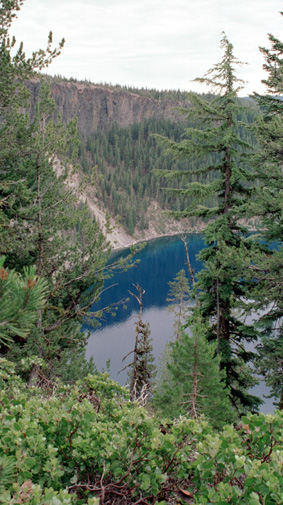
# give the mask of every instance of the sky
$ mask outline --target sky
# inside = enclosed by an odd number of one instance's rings
[[[178,89],[188,91],[207,92],[207,87],[192,81],[197,77],[201,77],[215,64],[221,61],[223,49],[219,49],[223,31],[234,46],[234,54],[241,61],[247,63],[237,69],[237,76],[246,82],[239,95],[246,96],[254,91],[262,93],[266,90],[260,81],[267,76],[262,67],[264,60],[258,46],[269,47],[268,32],[283,41],[283,17],[279,14],[283,9],[283,0],[67,0],[24,0],[24,4],[12,26],[10,33],[16,36],[17,43],[23,41],[26,54],[30,55],[32,51],[45,47],[49,31],[53,31],[53,39],[56,44],[64,37],[66,41],[61,55],[51,65],[45,72],[52,75],[59,74],[68,78],[72,77],[82,80],[87,79],[94,83],[107,83],[159,89]]]

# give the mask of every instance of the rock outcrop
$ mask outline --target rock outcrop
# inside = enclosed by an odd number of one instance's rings
[[[56,102],[56,114],[60,113],[64,124],[77,115],[78,121],[78,128],[81,133],[88,135],[99,129],[106,131],[115,123],[121,127],[125,127],[131,124],[139,123],[143,120],[154,116],[159,118],[164,117],[168,119],[175,120],[180,117],[175,109],[179,104],[170,100],[164,100],[160,101],[123,90],[113,90],[93,84],[83,83],[78,83],[50,80],[51,92]],[[40,79],[33,79],[26,84],[31,93],[31,114],[33,115],[35,105],[39,90],[40,83]]]
[[[99,130],[106,131],[115,123],[120,127],[126,127],[132,124],[138,124],[144,120],[152,117],[169,119],[173,121],[180,121],[180,116],[175,107],[185,104],[168,99],[157,100],[121,89],[115,90],[93,84],[59,81],[55,79],[48,78],[52,95],[56,103],[55,118],[60,114],[65,124],[77,115],[79,132],[86,137]],[[126,247],[133,243],[154,238],[165,235],[180,233],[192,226],[189,221],[179,223],[178,228],[175,222],[167,218],[165,220],[161,210],[155,201],[148,207],[149,228],[144,232],[136,231],[133,237],[127,234],[125,230],[117,223],[112,215],[110,222],[110,229],[107,225],[107,210],[102,203],[98,201],[95,192],[91,186],[86,190],[81,189],[80,173],[70,175],[67,183],[77,195],[78,200],[87,203],[91,212],[95,217],[107,239],[114,248]],[[33,118],[40,88],[40,78],[29,80],[26,85],[30,92],[30,104],[29,113]],[[60,168],[60,161],[55,169]]]

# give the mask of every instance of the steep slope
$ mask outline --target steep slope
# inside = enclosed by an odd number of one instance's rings
[[[81,145],[80,152],[84,151],[87,139],[99,133],[105,140],[113,125],[117,126],[119,132],[124,129],[152,118],[159,120],[163,118],[173,122],[180,122],[180,116],[176,110],[178,106],[184,105],[185,94],[173,97],[166,93],[158,94],[158,98],[154,98],[151,92],[147,90],[146,96],[123,89],[113,89],[85,82],[71,82],[55,78],[43,77],[49,81],[51,93],[56,102],[55,119],[59,114],[65,124],[76,115],[78,119],[78,129],[81,139]],[[153,197],[153,202],[145,201],[144,205],[148,208],[146,213],[148,224],[146,229],[136,229],[130,235],[124,224],[116,220],[113,209],[108,209],[108,204],[103,201],[99,187],[101,183],[100,181],[96,187],[84,185],[84,191],[80,185],[82,178],[77,172],[67,183],[74,188],[79,201],[86,201],[90,209],[105,235],[114,248],[124,247],[140,240],[152,238],[166,234],[172,234],[190,229],[192,227],[186,223],[177,223],[164,216],[159,203]],[[35,78],[25,83],[30,92],[30,104],[29,113],[33,118],[38,97],[41,82],[40,78]],[[98,171],[101,175],[101,163],[97,162]],[[109,170],[116,172],[116,167],[109,166]],[[128,213],[128,208],[126,204],[123,213]],[[122,186],[121,191],[126,190]]]
[[[160,182],[153,174],[153,169],[170,169],[187,170],[187,161],[178,161],[168,157],[164,150],[151,135],[158,134],[180,142],[184,129],[184,119],[176,108],[188,106],[187,94],[185,92],[146,90],[132,90],[83,82],[73,82],[44,76],[50,84],[51,93],[56,102],[55,119],[59,114],[65,124],[75,116],[78,118],[78,129],[81,140],[79,150],[79,162],[84,176],[92,178],[95,169],[98,175],[95,185],[87,183],[87,191],[79,189],[79,184],[72,180],[71,184],[77,188],[79,200],[86,200],[95,218],[114,247],[124,246],[137,240],[186,231],[190,232],[200,227],[200,223],[194,220],[177,222],[170,220],[164,215],[163,210],[180,210],[189,203],[163,191],[164,181]],[[30,93],[30,116],[34,115],[41,82],[38,77],[26,83]],[[253,108],[246,106],[247,122],[252,122],[254,115]],[[192,160],[190,168],[199,168],[198,160]],[[177,181],[165,184],[175,189]]]
[[[56,113],[61,115],[64,122],[67,122],[75,116],[78,118],[78,128],[79,132],[86,136],[98,130],[106,131],[115,123],[120,127],[125,127],[135,123],[139,123],[143,120],[154,116],[158,118],[164,117],[173,121],[178,117],[175,108],[180,102],[165,99],[161,101],[148,97],[144,97],[134,93],[121,89],[115,90],[89,83],[64,82],[60,82],[50,79],[51,92],[56,102]],[[28,81],[27,86],[31,94],[31,115],[33,115],[35,106],[39,91],[40,79],[39,78]]]

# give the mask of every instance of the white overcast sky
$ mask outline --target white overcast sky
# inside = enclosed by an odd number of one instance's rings
[[[206,91],[204,87],[192,82],[194,78],[203,76],[206,71],[221,60],[222,50],[218,48],[223,30],[234,47],[235,56],[248,64],[238,70],[237,76],[247,82],[240,95],[246,95],[254,91],[263,92],[264,88],[260,82],[265,76],[262,66],[264,61],[258,46],[268,46],[267,34],[271,33],[283,41],[283,18],[279,13],[283,8],[283,0],[26,0],[12,26],[11,33],[15,35],[18,42],[23,41],[28,56],[33,50],[45,47],[48,33],[52,30],[55,43],[63,37],[67,40],[62,53],[52,64],[47,71],[50,75],[59,74],[64,76],[90,80],[95,83],[103,82],[149,88]]]

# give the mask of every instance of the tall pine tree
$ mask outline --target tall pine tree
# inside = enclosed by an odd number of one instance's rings
[[[45,279],[48,285],[48,295],[45,304],[38,313],[37,329],[33,328],[24,343],[20,347],[16,338],[12,338],[13,342],[2,342],[0,351],[14,361],[27,355],[40,356],[48,362],[50,375],[52,375],[52,366],[62,360],[66,351],[70,357],[70,350],[81,350],[85,343],[86,337],[80,330],[82,320],[87,316],[90,305],[98,298],[104,279],[104,269],[109,249],[95,222],[84,205],[78,205],[76,196],[66,182],[72,166],[67,157],[69,147],[76,144],[76,124],[75,120],[65,127],[59,119],[54,121],[54,103],[47,86],[43,84],[40,91],[35,116],[32,121],[23,112],[28,102],[28,94],[23,82],[50,63],[59,54],[63,40],[58,49],[52,50],[52,35],[48,40],[47,50],[35,52],[31,59],[27,59],[21,46],[15,51],[15,41],[8,38],[11,24],[22,3],[16,0],[1,1],[0,16],[0,65],[1,69],[0,100],[1,121],[0,128],[0,222],[2,230],[0,248],[1,253],[6,255],[6,265],[20,271],[24,265],[35,267],[37,276]]]
[[[263,254],[258,254],[255,260],[252,273],[257,280],[257,284],[253,296],[257,303],[257,308],[263,311],[264,315],[260,317],[259,324],[262,336],[262,340],[259,346],[259,367],[279,404],[279,408],[283,410],[283,374],[282,370],[283,356],[283,330],[282,326],[283,306],[283,284],[282,280],[283,270],[283,216],[282,209],[283,187],[282,165],[283,161],[283,103],[282,99],[283,91],[283,42],[269,33],[270,48],[260,48],[265,60],[263,67],[267,73],[267,78],[261,82],[267,86],[267,95],[254,94],[254,98],[262,111],[255,124],[255,130],[259,143],[260,149],[255,158],[255,170],[259,182],[255,198],[250,205],[253,213],[258,215],[260,219],[260,237],[270,248]]]
[[[219,369],[220,363],[220,357],[216,352],[216,344],[207,342],[206,335],[207,329],[201,320],[200,314],[197,309],[190,322],[190,334],[181,329],[180,339],[172,344],[167,355],[168,360],[155,389],[153,401],[155,408],[166,416],[173,418],[182,415],[188,415],[194,419],[203,414],[218,430],[224,424],[233,420],[234,416],[229,397],[229,391],[225,383],[225,371]]]
[[[161,171],[161,175],[170,180],[176,178],[184,181],[184,176],[206,176],[206,182],[190,182],[172,191],[183,198],[190,197],[192,202],[184,211],[174,212],[175,216],[195,216],[207,221],[204,236],[207,247],[200,252],[199,258],[203,263],[203,268],[197,277],[196,289],[200,290],[199,299],[202,316],[209,324],[208,338],[217,341],[216,348],[221,357],[221,367],[225,369],[232,402],[239,412],[247,408],[255,408],[261,401],[249,394],[248,389],[254,382],[247,365],[252,355],[245,350],[244,343],[256,337],[256,332],[245,324],[240,316],[247,287],[243,275],[250,262],[251,243],[248,238],[248,227],[242,223],[246,216],[246,205],[252,195],[249,157],[253,150],[250,144],[242,140],[239,132],[240,126],[238,119],[241,107],[237,95],[243,82],[235,76],[235,66],[241,64],[233,55],[233,46],[224,34],[220,44],[224,54],[220,63],[215,65],[205,76],[195,80],[208,86],[212,94],[205,99],[191,92],[188,97],[191,106],[181,111],[188,120],[194,121],[195,127],[185,128],[183,141],[177,143],[168,139],[160,139],[176,157],[187,160],[188,168],[183,171]],[[198,158],[201,162],[198,168],[193,167],[192,160]]]

